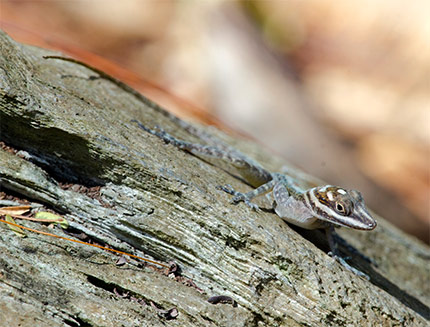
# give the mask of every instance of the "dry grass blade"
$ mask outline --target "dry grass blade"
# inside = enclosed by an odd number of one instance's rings
[[[21,215],[28,212],[31,208],[31,206],[27,205],[21,205],[23,206],[18,206],[4,207],[0,208],[0,214],[3,215],[10,215],[14,216],[17,215]]]

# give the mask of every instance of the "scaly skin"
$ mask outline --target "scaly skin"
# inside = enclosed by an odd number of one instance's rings
[[[160,138],[167,144],[171,144],[180,149],[205,158],[217,159],[228,164],[234,170],[229,172],[239,176],[256,189],[246,193],[237,192],[227,185],[219,188],[233,196],[232,203],[243,202],[255,210],[259,209],[257,205],[250,201],[254,198],[267,193],[272,192],[274,200],[274,209],[278,216],[290,223],[306,229],[325,228],[332,255],[347,269],[360,276],[368,279],[368,276],[347,264],[344,259],[338,256],[334,227],[344,227],[362,230],[373,230],[376,226],[376,221],[367,210],[360,192],[353,190],[347,190],[340,187],[328,185],[311,188],[306,190],[299,188],[289,176],[278,173],[271,173],[256,162],[237,151],[223,144],[215,146],[196,144],[180,140],[160,129],[154,130],[149,128],[134,120],[140,128]],[[189,125],[188,131],[199,137],[201,132]],[[204,133],[203,139],[213,141],[211,137]]]

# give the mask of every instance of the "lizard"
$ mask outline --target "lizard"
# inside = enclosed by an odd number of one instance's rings
[[[171,135],[160,128],[150,129],[136,120],[132,120],[143,130],[158,137],[166,143],[205,159],[210,158],[223,161],[235,170],[227,172],[239,177],[255,189],[246,193],[238,192],[228,185],[217,187],[232,195],[232,204],[243,202],[254,210],[259,210],[258,205],[250,201],[255,198],[271,192],[273,197],[273,209],[278,216],[287,222],[305,229],[324,229],[326,233],[332,256],[344,267],[359,276],[369,279],[368,275],[349,265],[338,253],[335,227],[345,227],[360,230],[372,230],[376,227],[377,223],[367,209],[360,191],[346,189],[341,187],[330,185],[318,186],[303,190],[289,175],[276,172],[272,173],[256,162],[235,149],[226,145],[219,141],[214,145],[203,145],[180,140]],[[207,141],[212,141],[212,136],[200,131],[191,125],[182,121],[181,126],[191,133]]]
[[[309,229],[325,228],[332,256],[347,269],[360,276],[369,279],[367,275],[349,265],[338,255],[337,244],[335,237],[334,227],[345,227],[364,230],[373,230],[377,225],[376,221],[366,209],[363,198],[359,192],[329,185],[316,187],[307,190],[301,189],[288,175],[277,173],[271,173],[256,162],[221,142],[217,141],[215,146],[195,144],[179,140],[162,130],[151,130],[136,120],[132,120],[142,129],[160,138],[166,143],[170,143],[182,150],[207,158],[221,159],[235,168],[238,175],[255,189],[247,193],[237,192],[228,186],[220,188],[233,196],[232,202],[237,203],[242,201],[253,209],[258,210],[258,206],[250,201],[254,198],[272,191],[274,198],[274,209],[278,216],[294,225]],[[157,104],[139,93],[124,83],[100,70],[76,59],[59,56],[44,56],[45,59],[57,59],[71,62],[85,67],[93,71],[103,78],[110,81],[177,125],[192,134],[206,141],[213,141],[212,136],[198,129],[165,110]]]

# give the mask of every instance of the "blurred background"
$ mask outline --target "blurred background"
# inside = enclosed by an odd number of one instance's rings
[[[407,232],[429,243],[430,197],[430,20],[430,2],[426,0],[405,1],[393,0],[223,1],[115,0],[59,1],[12,1],[0,0],[0,27],[17,41],[57,50],[93,65],[122,80],[176,114],[188,120],[214,125],[255,140],[307,172],[333,184],[362,191],[369,207]]]

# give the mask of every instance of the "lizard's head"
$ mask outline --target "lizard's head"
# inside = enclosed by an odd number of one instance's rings
[[[316,217],[322,220],[341,226],[343,226],[355,229],[368,230],[373,230],[376,226],[376,221],[367,210],[360,192],[353,190],[347,190],[334,186],[324,186],[322,187],[316,187],[311,189],[306,192],[306,201],[308,205],[313,211]]]

